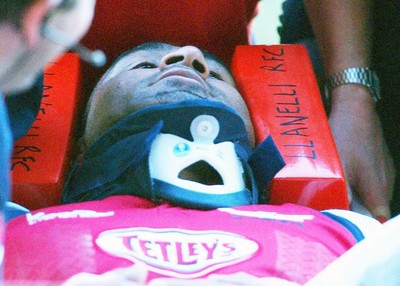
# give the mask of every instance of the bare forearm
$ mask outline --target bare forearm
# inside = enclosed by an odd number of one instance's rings
[[[331,128],[342,162],[348,184],[372,214],[377,217],[390,217],[389,204],[394,182],[394,174],[393,160],[389,154],[383,134],[380,120],[376,111],[374,101],[371,95],[371,91],[365,84],[342,84],[333,89],[331,93],[331,107],[329,118]],[[326,75],[330,77],[335,73],[351,67],[371,67],[372,25],[372,18],[371,14],[372,5],[370,0],[304,0],[306,5],[309,16],[318,44],[324,65]]]
[[[359,66],[370,66],[371,40],[372,25],[371,12],[372,2],[368,0],[305,0],[307,10],[314,32],[316,36],[327,75],[330,75],[335,72],[350,67]]]

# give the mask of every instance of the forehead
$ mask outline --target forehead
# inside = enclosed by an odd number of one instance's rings
[[[122,70],[132,67],[142,62],[149,62],[158,65],[160,61],[165,55],[169,53],[177,50],[181,48],[181,47],[176,46],[164,43],[147,43],[140,46],[134,48],[126,52],[119,57],[113,64],[109,69],[106,75],[106,78],[110,78],[117,74]],[[204,56],[210,69],[211,70],[216,72],[225,74],[227,76],[232,77],[228,66],[222,61],[218,58],[212,54],[204,50],[201,50]]]

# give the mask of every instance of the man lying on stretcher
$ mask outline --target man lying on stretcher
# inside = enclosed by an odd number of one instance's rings
[[[265,204],[264,190],[274,175],[284,164],[270,136],[255,148],[253,130],[245,103],[236,89],[234,80],[228,68],[213,55],[192,46],[178,47],[161,43],[150,43],[135,48],[121,56],[110,68],[97,85],[89,101],[82,143],[83,153],[71,169],[63,194],[64,205],[36,211],[8,222],[5,278],[7,282],[26,280],[62,282],[73,276],[65,285],[111,283],[109,278],[119,285],[125,282],[131,285],[181,285],[199,283],[203,285],[280,285],[304,284],[360,241],[381,227],[376,220],[351,212],[336,210],[322,212],[291,204],[276,206]]]

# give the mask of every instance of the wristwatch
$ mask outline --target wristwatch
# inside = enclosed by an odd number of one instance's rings
[[[327,79],[325,86],[325,103],[330,107],[331,99],[331,93],[333,89],[339,86],[346,84],[359,84],[365,86],[369,89],[371,95],[375,103],[376,103],[381,99],[379,79],[376,72],[371,69],[367,67],[351,67],[338,72],[334,73],[331,77]]]

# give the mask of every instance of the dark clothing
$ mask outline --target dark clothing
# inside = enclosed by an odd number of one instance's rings
[[[6,104],[7,106],[11,129],[14,141],[18,140],[20,138],[26,134],[32,125],[39,111],[42,98],[43,84],[43,80],[44,78],[42,74],[38,79],[34,86],[29,90],[23,92],[16,95],[11,95],[6,98]]]
[[[400,1],[394,0],[386,1],[374,1],[374,15],[373,54],[372,63],[373,67],[377,72],[380,78],[382,95],[382,99],[377,106],[377,109],[382,122],[385,137],[389,146],[390,151],[394,159],[397,172],[396,184],[392,206],[392,210],[393,214],[400,213],[400,119],[400,48],[400,21],[398,21],[398,14],[400,10]],[[318,50],[311,26],[308,20],[304,4],[302,0],[286,0],[283,4],[283,14],[280,19],[283,26],[279,28],[279,32],[281,39],[281,43],[287,44],[294,43],[302,43],[306,45],[312,59],[319,83],[323,85],[324,77],[322,65],[319,57]]]
[[[9,204],[5,204],[10,198],[11,185],[10,180],[10,160],[12,149],[12,143],[24,135],[30,128],[35,119],[40,107],[42,97],[43,81],[43,76],[40,76],[33,88],[22,93],[8,96],[3,101],[3,96],[0,92],[0,211],[4,216],[6,220],[11,219],[15,214],[19,213],[15,207],[15,205]]]

